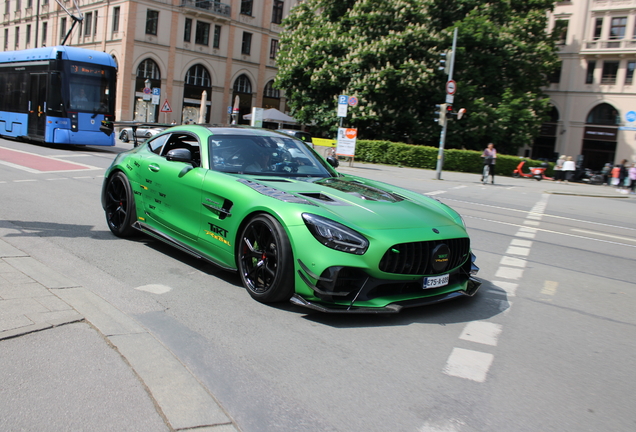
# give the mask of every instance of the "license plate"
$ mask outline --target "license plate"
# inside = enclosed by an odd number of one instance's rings
[[[436,288],[442,287],[448,285],[449,281],[449,274],[438,276],[432,277],[428,277],[424,278],[423,283],[423,289],[427,289]]]

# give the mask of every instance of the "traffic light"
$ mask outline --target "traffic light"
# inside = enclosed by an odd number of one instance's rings
[[[444,126],[446,122],[447,108],[450,105],[443,103],[445,104],[437,104],[435,105],[438,111],[434,112],[439,117],[435,120],[440,126]],[[452,107],[451,105],[451,109],[452,111]]]
[[[446,118],[448,119],[452,119],[452,115],[454,115],[453,110],[453,108],[451,104],[446,104]]]
[[[440,56],[441,57],[440,61],[440,65],[438,68],[439,70],[443,70],[446,75],[450,74],[450,70],[452,62],[452,57],[453,53],[452,50],[448,50],[444,53],[441,53]]]
[[[446,70],[447,60],[447,54],[445,53],[441,53],[440,56],[441,57],[439,61],[440,63],[440,67],[439,65],[438,70]]]

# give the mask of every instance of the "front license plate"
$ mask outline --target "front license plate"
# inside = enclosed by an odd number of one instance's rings
[[[444,275],[424,278],[423,283],[423,289],[427,289],[436,288],[448,285],[449,281],[449,274]]]

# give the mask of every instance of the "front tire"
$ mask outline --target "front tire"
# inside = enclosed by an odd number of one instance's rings
[[[271,303],[289,300],[294,292],[293,256],[290,243],[286,233],[280,224],[274,217],[267,214],[260,214],[251,219],[243,229],[239,237],[240,241],[238,248],[238,266],[241,279],[251,297],[260,302]]]
[[[123,238],[132,236],[135,230],[132,226],[136,219],[136,208],[130,184],[127,178],[122,172],[118,171],[110,177],[106,188],[105,213],[108,226],[112,233],[117,236]]]
[[[120,140],[125,143],[129,142],[129,139],[127,131],[122,131],[120,136]]]

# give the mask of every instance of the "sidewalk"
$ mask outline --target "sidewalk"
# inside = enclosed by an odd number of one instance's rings
[[[448,171],[442,171],[442,180],[436,180],[436,171],[388,165],[379,165],[354,161],[353,166],[349,167],[349,162],[341,160],[337,170],[345,174],[350,174],[367,178],[371,173],[381,171],[385,178],[381,180],[391,183],[392,179],[403,176],[406,171],[413,171],[416,178],[423,179],[430,184],[435,184],[436,188],[448,187],[449,183],[462,184],[472,184],[481,185],[480,174]],[[494,185],[488,184],[482,186],[487,187],[510,187],[529,188],[549,194],[583,196],[605,198],[636,198],[636,195],[624,194],[617,191],[613,186],[593,185],[586,183],[563,182],[559,183],[547,180],[538,181],[527,178],[516,178],[505,176],[496,176]]]
[[[0,238],[0,354],[0,430],[35,430],[150,431],[191,430],[217,432],[234,432],[238,430],[211,395],[171,353],[138,323],[99,297],[4,241]]]

